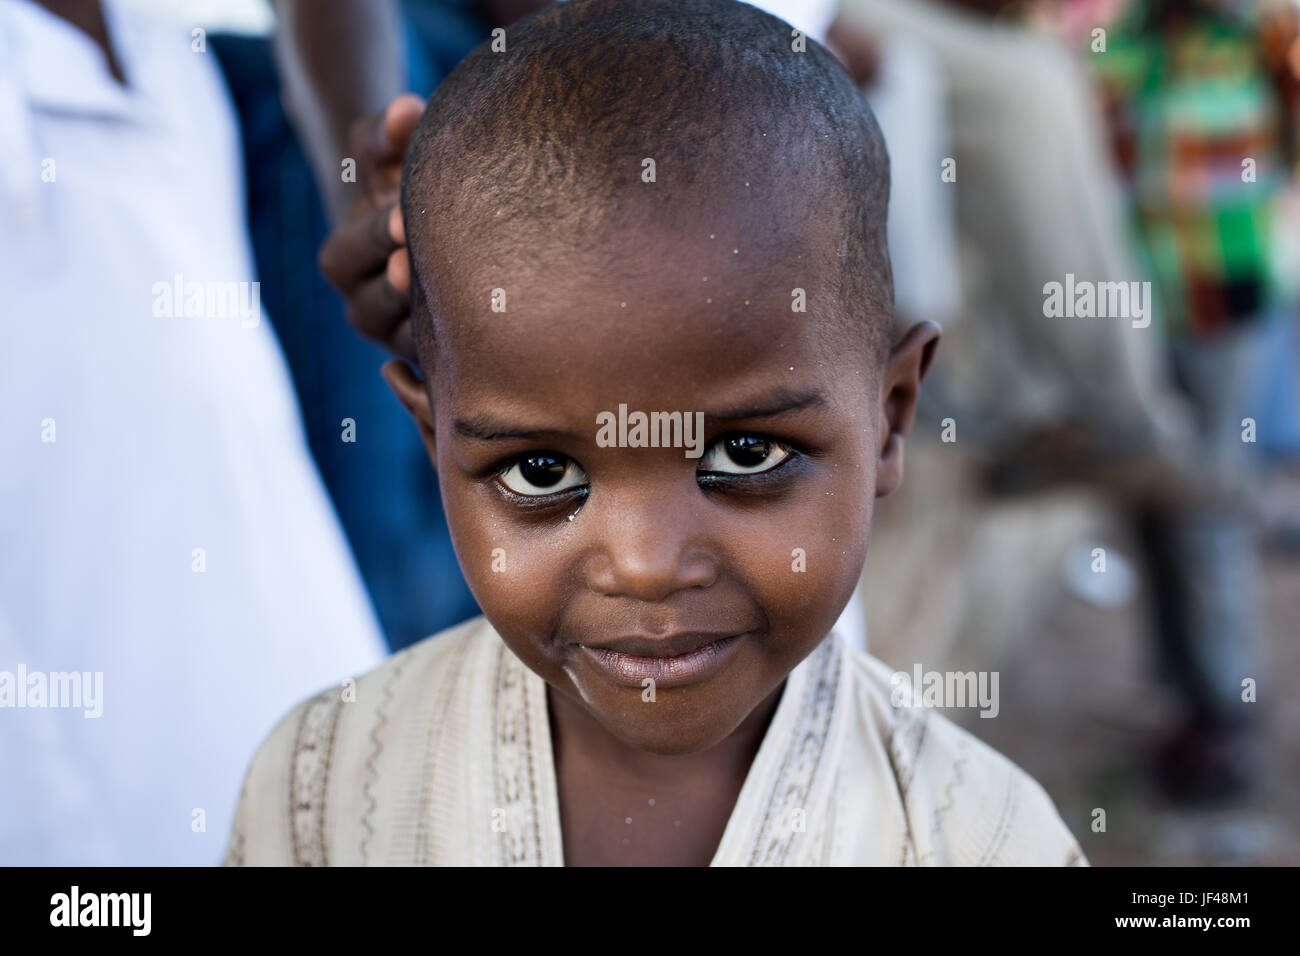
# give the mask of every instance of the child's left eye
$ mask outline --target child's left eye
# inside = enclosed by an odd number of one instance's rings
[[[776,468],[791,455],[791,447],[758,435],[734,435],[719,439],[706,451],[699,466],[701,471],[724,474],[744,475],[762,473]]]

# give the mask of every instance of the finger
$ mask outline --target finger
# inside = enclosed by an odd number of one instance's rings
[[[389,164],[400,163],[425,106],[423,99],[407,92],[395,98],[382,109],[364,116],[353,122],[349,130],[349,146],[359,161],[374,164]]]
[[[406,240],[405,236],[403,215],[401,209],[400,204],[394,204],[388,223],[388,231],[393,241],[400,245],[405,245]]]
[[[362,284],[348,299],[348,319],[353,328],[365,338],[386,345],[409,315],[409,297],[392,286],[385,275],[381,275]]]
[[[412,138],[426,107],[425,99],[411,93],[399,95],[389,103],[384,112],[383,136],[377,156],[382,156],[389,162],[395,162],[400,165],[404,158]]]
[[[346,295],[363,282],[385,272],[389,256],[399,247],[390,230],[391,209],[381,209],[359,215],[338,226],[330,233],[318,256],[318,265],[329,282]]]
[[[424,100],[413,94],[403,94],[392,101],[381,111],[362,118],[352,125],[349,136],[349,145],[358,167],[358,181],[373,205],[385,205],[395,201],[406,151],[424,108]]]
[[[410,269],[408,251],[404,247],[396,250],[390,255],[387,262],[386,275],[387,280],[396,290],[409,296],[410,290]]]

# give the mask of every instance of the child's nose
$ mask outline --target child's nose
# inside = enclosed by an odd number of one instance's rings
[[[661,601],[679,590],[710,587],[717,578],[718,566],[715,556],[700,532],[700,522],[693,519],[689,509],[660,497],[639,496],[636,502],[626,500],[616,507],[612,503],[601,530],[602,542],[587,561],[586,575],[589,588],[601,595],[627,597],[644,601]]]

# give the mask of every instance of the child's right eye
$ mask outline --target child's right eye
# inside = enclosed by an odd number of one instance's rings
[[[507,490],[516,494],[529,497],[544,497],[581,487],[589,481],[587,475],[577,463],[563,455],[548,453],[539,453],[526,456],[516,461],[499,474],[498,479]]]

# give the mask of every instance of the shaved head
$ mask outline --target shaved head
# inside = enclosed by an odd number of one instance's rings
[[[403,177],[402,205],[412,264],[415,334],[423,359],[436,327],[473,299],[480,311],[487,303],[471,278],[484,266],[563,264],[567,269],[597,270],[615,234],[667,235],[702,230],[722,219],[743,218],[748,253],[795,263],[825,290],[807,311],[883,359],[888,350],[893,288],[884,234],[889,182],[888,156],[878,126],[861,91],[831,54],[811,40],[797,53],[789,24],[734,0],[575,0],[558,4],[512,26],[499,53],[487,42],[468,55],[435,91],[413,140]]]

